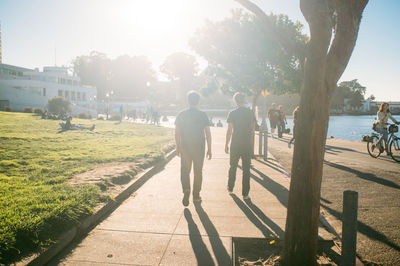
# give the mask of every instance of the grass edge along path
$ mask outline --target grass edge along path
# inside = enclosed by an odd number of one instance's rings
[[[28,254],[51,244],[58,235],[79,222],[84,217],[90,214],[98,203],[107,200],[98,186],[91,184],[69,185],[65,182],[73,175],[84,172],[99,164],[113,162],[134,162],[139,161],[148,165],[164,158],[166,145],[172,141],[171,129],[159,127],[126,123],[119,124],[111,121],[97,121],[73,119],[73,123],[83,124],[89,126],[95,122],[97,128],[93,131],[79,130],[59,132],[59,121],[43,120],[39,117],[31,114],[0,112],[0,263],[10,263]]]

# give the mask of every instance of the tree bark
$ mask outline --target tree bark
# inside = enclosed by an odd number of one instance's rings
[[[292,177],[290,187],[288,210],[285,233],[284,265],[314,265],[317,246],[319,208],[320,192],[324,153],[329,116],[329,99],[325,84],[326,59],[331,37],[331,21],[328,7],[325,2],[317,0],[301,1],[301,7],[304,15],[310,26],[310,40],[307,47],[302,90],[296,135],[296,141],[292,165]]]

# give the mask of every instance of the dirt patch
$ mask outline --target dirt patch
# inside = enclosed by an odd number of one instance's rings
[[[66,182],[71,185],[88,184],[94,184],[99,186],[103,193],[109,194],[111,197],[115,196],[124,189],[126,184],[127,184],[141,171],[145,168],[148,164],[143,161],[138,162],[117,162],[113,163],[101,164],[96,166],[92,169],[86,172],[79,174],[75,175]]]

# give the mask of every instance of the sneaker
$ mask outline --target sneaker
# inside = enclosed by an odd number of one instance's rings
[[[230,195],[231,194],[233,193],[233,188],[229,188],[229,187],[228,185],[227,189]]]
[[[288,143],[288,148],[291,149],[291,142]]]
[[[247,196],[243,196],[243,200],[247,201],[251,200],[250,199],[249,195],[245,195]]]
[[[189,195],[191,194],[184,194],[184,196],[182,200],[182,203],[186,208],[189,204]]]

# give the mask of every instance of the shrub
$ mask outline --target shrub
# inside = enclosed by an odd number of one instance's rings
[[[5,106],[5,111],[10,112],[14,111],[13,110],[10,106]]]
[[[31,107],[25,107],[23,110],[24,113],[32,113],[33,112],[33,108]]]
[[[78,118],[85,119],[91,119],[91,117],[92,119],[91,114],[86,113],[82,112],[78,114]]]
[[[63,97],[56,96],[48,100],[48,104],[47,105],[49,113],[55,114],[58,115],[63,116],[70,112],[71,112],[71,104],[68,100]]]
[[[43,114],[43,109],[39,108],[34,108],[33,112],[36,114],[40,114],[39,115]]]

